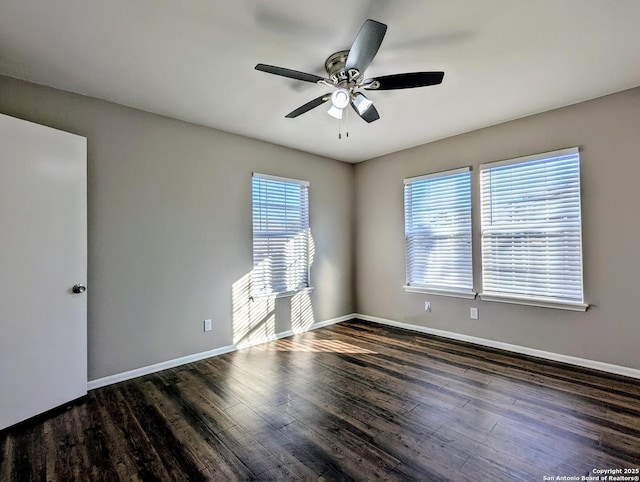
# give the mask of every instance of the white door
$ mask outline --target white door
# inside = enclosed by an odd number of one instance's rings
[[[0,114],[0,430],[84,395],[87,391],[87,294],[72,292],[75,284],[86,284],[87,268],[86,151],[86,138],[17,119]]]

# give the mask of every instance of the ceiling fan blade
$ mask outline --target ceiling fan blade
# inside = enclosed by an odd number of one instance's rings
[[[284,117],[288,118],[294,118],[308,111],[321,105],[330,99],[331,94],[323,94],[323,95],[303,105],[291,112]]]
[[[269,73],[294,79],[313,83],[317,83],[320,81],[324,81],[328,80],[322,77],[312,74],[302,72],[280,67],[263,64],[257,64],[255,68],[257,70]]]
[[[380,117],[374,105],[370,105],[362,114],[354,102],[352,100],[351,104],[355,112],[364,120],[368,123],[372,122],[379,119]],[[363,97],[365,95],[359,94]]]
[[[391,90],[413,88],[440,84],[444,76],[444,72],[414,72],[412,73],[407,73],[384,76],[365,80],[363,87],[370,90]]]
[[[369,19],[365,21],[359,32],[350,50],[346,61],[345,68],[347,71],[351,69],[356,69],[362,74],[366,71],[376,54],[382,42],[387,29],[385,24]]]

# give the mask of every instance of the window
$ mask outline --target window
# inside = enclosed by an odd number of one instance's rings
[[[253,261],[252,292],[254,296],[277,295],[294,292],[309,287],[309,235],[308,182],[282,178],[254,173],[252,179],[253,231]]]
[[[405,179],[404,184],[405,232],[407,290],[473,298],[472,249],[471,188],[471,174],[470,167],[447,172]]]
[[[579,310],[585,310],[583,291],[580,177],[580,159],[578,147],[554,152],[488,164],[481,166],[481,210],[482,228],[481,232],[483,283],[482,299]]]

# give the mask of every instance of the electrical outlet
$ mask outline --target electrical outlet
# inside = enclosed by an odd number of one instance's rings
[[[430,301],[425,301],[424,306],[425,311],[427,312],[431,312],[431,306]]]
[[[476,320],[480,319],[479,318],[479,312],[477,307],[471,307],[470,310],[470,318]]]
[[[211,319],[208,319],[204,320],[204,330],[205,332],[213,330],[212,329],[212,321]]]

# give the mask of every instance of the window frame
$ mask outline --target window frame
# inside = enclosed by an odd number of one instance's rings
[[[252,217],[252,270],[250,296],[254,298],[272,297],[276,298],[292,296],[300,292],[313,290],[311,283],[311,244],[309,206],[310,202],[309,197],[309,190],[310,184],[308,181],[254,172],[252,174],[251,195]],[[262,182],[269,182],[284,183],[299,186],[301,190],[301,210],[299,216],[306,223],[301,230],[296,233],[288,233],[291,239],[303,232],[304,232],[304,247],[305,263],[306,267],[304,277],[304,286],[300,285],[295,288],[291,289],[277,291],[273,290],[274,284],[269,282],[270,291],[259,289],[256,285],[259,283],[265,285],[260,280],[256,268],[263,260],[256,261],[256,239],[260,239],[269,238],[268,233],[268,229],[266,234],[257,234],[256,227],[256,195],[254,182],[256,179]]]
[[[469,299],[475,299],[477,294],[473,288],[474,283],[473,270],[473,192],[472,171],[471,166],[464,167],[403,179],[403,191],[405,250],[405,281],[404,290],[408,292],[429,294]],[[417,235],[413,230],[409,218],[419,214],[413,209],[415,205],[413,199],[413,186],[417,183],[428,180],[440,180],[446,177],[460,176],[461,175],[468,175],[468,244],[469,248],[468,255],[468,284],[464,286],[452,286],[445,281],[441,284],[421,283],[411,279],[412,263],[411,253],[416,251],[411,246],[412,242],[411,238]],[[408,202],[408,197],[411,197],[410,206]],[[459,182],[457,178],[452,182]],[[456,236],[451,234],[450,239]]]
[[[585,311],[590,306],[585,302],[584,287],[584,271],[582,215],[581,166],[580,151],[578,147],[569,148],[483,164],[479,165],[480,177],[480,211],[481,229],[480,233],[482,276],[482,291],[479,295],[481,300],[577,311]],[[544,251],[551,254],[564,253],[579,254],[579,263],[574,263],[570,266],[579,266],[581,300],[577,301],[561,296],[537,296],[533,294],[517,293],[514,286],[508,292],[508,285],[501,290],[487,290],[487,256],[489,256],[486,239],[492,233],[500,231],[506,234],[510,232],[506,227],[495,227],[492,223],[491,228],[485,225],[485,210],[496,207],[484,197],[491,194],[491,187],[486,188],[485,183],[491,181],[487,173],[493,169],[526,164],[530,166],[537,161],[542,165],[543,161],[560,161],[562,157],[573,156],[577,158],[577,179],[573,178],[573,182],[578,184],[570,191],[573,197],[577,189],[577,203],[579,246],[577,250],[557,251]],[[540,230],[541,234],[549,236],[552,231],[555,236],[558,232],[570,237],[572,230],[568,227],[563,227],[550,221],[544,223],[536,219],[536,223],[522,224],[517,227],[519,232],[514,231],[514,237],[526,230]],[[550,194],[546,197],[520,205],[526,215],[530,213],[532,203],[541,200],[545,201],[552,199]],[[568,196],[563,200],[576,201]],[[516,184],[525,182],[516,178]],[[523,190],[511,191],[524,193],[528,191]],[[495,257],[496,249],[491,252]],[[525,173],[521,178],[527,178]],[[533,287],[528,289],[533,292]],[[558,173],[553,173],[559,177]]]

